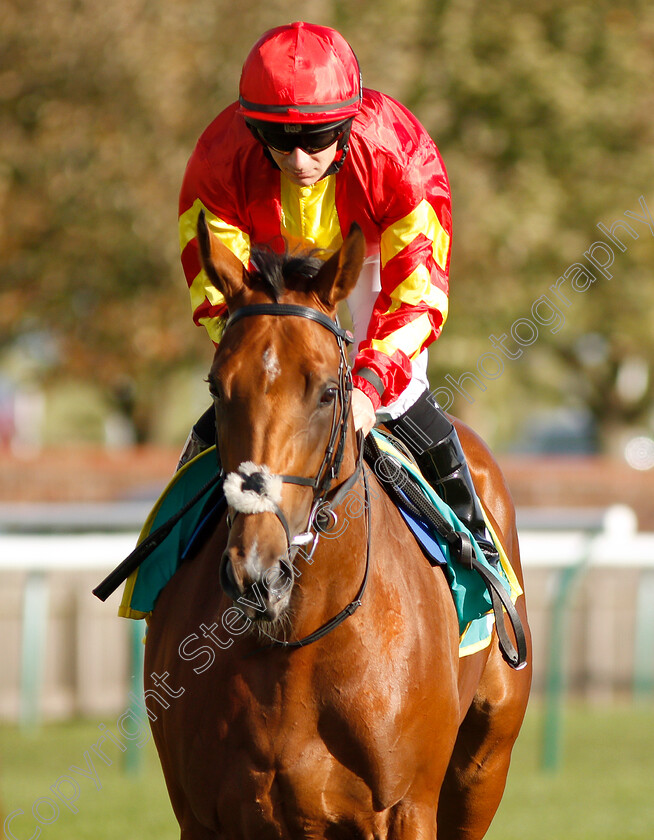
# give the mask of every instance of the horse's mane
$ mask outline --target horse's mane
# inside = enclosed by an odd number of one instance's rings
[[[257,246],[252,249],[250,257],[251,263],[255,270],[252,277],[254,281],[261,285],[263,291],[270,295],[276,303],[288,291],[308,291],[315,277],[324,262],[316,256],[317,251],[299,251],[289,252],[287,247],[284,253],[279,254],[266,247]]]

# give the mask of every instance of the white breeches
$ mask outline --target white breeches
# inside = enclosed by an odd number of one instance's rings
[[[361,342],[365,339],[374,304],[381,289],[380,270],[380,257],[376,255],[365,259],[359,280],[347,300],[347,304],[353,321],[355,341],[354,346],[356,353]],[[429,387],[427,375],[428,351],[424,350],[412,363],[412,378],[409,384],[396,400],[387,406],[382,406],[377,412],[377,422],[382,422],[387,419],[396,419],[404,414],[414,403],[422,392]]]

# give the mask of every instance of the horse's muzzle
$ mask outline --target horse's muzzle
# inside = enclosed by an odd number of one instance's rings
[[[253,560],[244,561],[242,554],[236,547],[228,547],[224,553],[220,564],[219,577],[221,586],[226,595],[253,621],[276,621],[283,613],[288,605],[294,578],[293,568],[286,558],[280,558],[264,570],[253,568]]]

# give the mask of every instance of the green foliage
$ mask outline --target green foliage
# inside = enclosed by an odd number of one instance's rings
[[[298,17],[338,26],[355,46],[367,85],[387,91],[414,110],[440,145],[452,182],[455,227],[450,323],[433,352],[435,385],[445,374],[473,369],[491,334],[506,332],[600,235],[596,223],[609,223],[637,207],[641,194],[654,211],[651,176],[654,7],[644,0],[620,3],[549,0],[536,3],[416,0],[403,3],[329,0],[231,4],[221,0],[118,0],[109,4],[94,0],[10,0],[5,5],[0,68],[0,349],[27,333],[48,334],[55,348],[42,375],[66,374],[98,383],[112,402],[138,422],[140,438],[151,437],[158,385],[171,369],[211,355],[207,337],[193,327],[177,251],[176,198],[186,160],[206,123],[235,97],[242,60],[262,30]],[[637,359],[650,370],[654,341],[646,314],[654,304],[649,272],[654,244],[645,225],[639,224],[640,237],[615,259],[613,279],[598,282],[566,311],[566,324],[560,331],[540,330],[538,344],[483,394],[483,409],[499,412],[507,400],[587,405],[602,425],[647,422],[652,396],[651,375],[636,399],[619,390],[625,367]],[[607,353],[590,367],[576,348],[577,338],[595,332],[603,338]]]
[[[654,8],[648,3],[538,2],[527,7],[510,1],[491,3],[469,2],[430,5],[432,25],[424,26],[418,77],[405,96],[439,142],[450,172],[454,205],[455,234],[452,267],[452,317],[446,330],[464,336],[479,331],[485,341],[470,341],[463,359],[454,361],[460,370],[474,370],[479,354],[491,349],[484,336],[509,330],[516,318],[530,318],[533,302],[548,291],[572,262],[580,262],[592,242],[603,238],[596,226],[599,221],[609,226],[627,211],[641,212],[638,201],[641,194],[654,212],[651,172],[652,123]],[[619,382],[625,366],[638,357],[649,369],[654,355],[654,341],[647,313],[654,303],[647,268],[654,254],[654,231],[637,222],[638,242],[627,237],[627,252],[616,251],[612,280],[602,278],[565,309],[566,324],[557,333],[541,328],[537,347],[510,370],[515,405],[523,398],[587,406],[601,426],[647,421],[652,399],[652,376],[638,396],[624,394]],[[605,343],[605,356],[588,364],[576,344],[587,332],[599,335]],[[443,374],[448,370],[446,341],[434,353]]]

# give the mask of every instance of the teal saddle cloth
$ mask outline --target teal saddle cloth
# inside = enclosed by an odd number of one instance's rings
[[[224,497],[212,486],[176,524],[169,535],[130,576],[126,582],[119,613],[122,617],[138,619],[147,617],[154,607],[159,594],[174,574],[181,562],[191,556],[199,534],[204,532],[204,527],[221,515],[225,508]],[[491,601],[484,581],[475,570],[465,568],[453,558],[446,540],[414,515],[400,508],[407,525],[433,564],[442,566],[450,587],[459,622],[461,656],[473,653],[489,644],[494,621]],[[141,532],[139,542],[179,511],[218,472],[215,451],[214,446],[199,455],[175,474],[152,510]],[[427,483],[414,463],[405,457],[382,432],[372,430],[378,447],[400,463],[420,485],[422,492],[444,518],[458,530],[473,535]],[[500,554],[500,562],[497,568],[491,567],[476,542],[472,540],[477,559],[502,582],[514,602],[522,592],[504,551],[487,521],[491,534]]]

